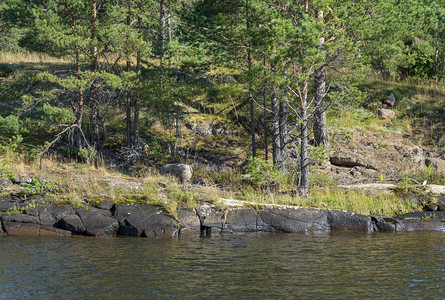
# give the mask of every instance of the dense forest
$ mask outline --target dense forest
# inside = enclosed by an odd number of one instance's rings
[[[230,155],[239,160],[238,166],[248,168],[252,177],[270,169],[273,178],[261,178],[269,184],[284,174],[297,186],[299,195],[306,195],[310,187],[310,168],[314,160],[331,149],[332,139],[328,114],[331,109],[359,110],[363,108],[373,111],[375,103],[365,83],[368,76],[376,76],[382,81],[414,81],[432,84],[442,91],[445,77],[445,3],[438,0],[297,0],[289,1],[241,0],[0,0],[0,129],[1,133],[0,150],[4,155],[22,155],[28,161],[37,161],[43,157],[53,155],[82,162],[114,164],[128,171],[134,171],[136,166],[158,166],[170,162],[190,162],[213,151],[216,157],[229,154],[225,150],[232,147]],[[429,143],[443,147],[443,131],[436,131]],[[21,62],[18,57],[37,54],[40,60],[31,63]],[[207,139],[191,140],[187,135],[190,130]],[[433,120],[435,115],[422,110],[421,115]],[[209,119],[213,125],[210,129],[203,126]],[[407,109],[406,114],[418,113]]]

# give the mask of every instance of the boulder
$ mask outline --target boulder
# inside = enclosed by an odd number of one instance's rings
[[[41,226],[37,224],[26,223],[10,222],[4,222],[4,226],[7,234],[17,236],[26,236],[30,237],[35,236],[49,237],[58,236],[70,236],[72,232],[49,226]]]
[[[139,205],[119,204],[115,206],[114,216],[118,221],[120,225],[117,234],[121,235],[149,237],[168,236],[179,236],[179,231],[178,222],[164,209],[162,207],[151,205]]]
[[[383,108],[394,108],[396,104],[396,100],[394,95],[392,92],[386,99],[382,100],[382,104]]]
[[[395,148],[403,157],[408,158],[411,162],[415,163],[419,163],[423,161],[424,159],[423,149],[417,146],[412,147],[400,146],[394,146]]]
[[[60,220],[55,226],[69,231],[76,234],[85,234],[86,230],[85,226],[79,216],[75,214],[71,214],[73,215],[67,215],[62,217]]]
[[[307,232],[328,231],[330,230],[330,226],[328,222],[327,213],[324,211],[319,209],[302,207],[295,207],[277,206],[269,207],[269,206],[258,211],[259,216],[264,223],[269,225],[278,231],[287,232]]]
[[[242,207],[240,208],[233,208],[228,211],[224,226],[224,231],[228,231],[232,233],[243,232],[253,232],[257,231],[257,224],[259,220],[263,224],[264,224],[259,217],[257,213],[254,209],[247,207]]]
[[[106,216],[98,212],[90,211],[86,211],[82,209],[78,209],[77,212],[82,222],[86,229],[85,234],[93,236],[97,236],[112,235],[116,234],[119,227],[119,222],[114,218]]]
[[[217,208],[212,204],[208,203],[201,203],[203,204],[199,204],[196,208],[196,212],[199,217],[201,224],[202,227],[205,227],[222,229],[224,224],[225,218],[224,211],[221,210]]]
[[[207,137],[212,136],[212,129],[210,126],[198,123],[193,122],[195,123],[186,122],[185,125],[188,129],[192,130],[195,134],[203,137]]]
[[[16,175],[14,179],[14,183],[19,184],[25,183],[26,184],[30,184],[32,183],[32,179],[29,175],[25,174],[18,174],[20,175]]]
[[[432,166],[439,172],[444,173],[445,173],[445,160],[443,160],[439,158],[429,158],[425,159],[425,164],[427,167],[431,165]]]
[[[1,192],[11,189],[13,186],[13,184],[10,179],[6,178],[0,178],[0,192]]]
[[[54,226],[57,222],[56,218],[49,212],[45,210],[43,211],[41,211],[38,216],[39,220],[39,224],[45,226],[50,226],[50,227]]]
[[[11,222],[5,221],[3,223],[6,233],[10,235],[21,236],[37,236],[39,235],[40,225],[28,223]]]
[[[370,216],[373,224],[373,228],[375,231],[388,232],[392,232],[399,231],[403,230],[404,224],[402,221],[396,219],[388,218],[384,218],[377,216]]]
[[[25,214],[18,213],[14,213],[12,214],[2,216],[3,221],[6,222],[29,223],[38,224],[39,224],[39,219],[38,217]]]
[[[0,212],[5,212],[9,210],[10,208],[14,207],[15,203],[16,202],[12,199],[8,197],[9,198],[1,198],[0,201]]]
[[[342,211],[328,210],[327,213],[328,222],[331,230],[344,231],[355,231],[370,232],[374,231],[373,225],[370,217],[368,216],[357,214],[350,212]]]
[[[383,119],[388,120],[396,118],[397,116],[396,112],[392,110],[383,108],[380,108],[379,111],[379,117],[381,117]]]
[[[199,236],[201,229],[201,225],[199,217],[195,214],[192,210],[184,208],[180,208],[178,212],[177,218],[179,222],[180,228],[180,236],[187,236],[194,235],[198,234]]]
[[[330,156],[330,160],[331,164],[342,167],[364,167],[368,169],[378,170],[378,166],[377,166],[372,163],[368,161],[367,161],[359,155],[351,153],[347,153],[336,151],[337,152],[333,152]]]
[[[170,175],[179,179],[182,183],[186,183],[191,179],[193,172],[193,171],[192,167],[186,164],[169,164],[160,168],[160,173],[163,175]]]
[[[69,231],[58,228],[47,226],[40,226],[39,235],[39,236],[44,237],[48,237],[67,236],[71,236],[71,232]]]

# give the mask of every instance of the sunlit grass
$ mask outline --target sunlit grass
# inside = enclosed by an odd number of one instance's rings
[[[369,215],[375,215],[385,217],[393,217],[404,213],[423,210],[421,205],[416,201],[399,197],[393,194],[376,196],[369,195],[362,192],[354,191],[345,192],[343,191],[327,189],[313,192],[307,197],[301,197],[297,195],[281,194],[270,194],[253,191],[245,192],[243,200],[255,202],[263,204],[270,204],[287,205],[327,209],[344,210],[360,214]]]

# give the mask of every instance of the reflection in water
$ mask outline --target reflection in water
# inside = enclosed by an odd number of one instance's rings
[[[350,233],[322,234],[252,234],[206,238],[164,239],[122,238],[92,238],[78,237],[57,239],[6,237],[0,238],[0,299],[37,298],[146,298],[152,296],[180,298],[340,298],[395,298],[408,297],[441,298],[445,293],[445,233],[435,232],[418,233],[376,233],[372,234]]]

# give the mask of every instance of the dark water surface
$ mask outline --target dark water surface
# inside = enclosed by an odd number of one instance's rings
[[[127,299],[158,298],[241,299],[274,298],[363,299],[380,298],[445,299],[445,233],[435,232],[417,233],[376,233],[370,234],[348,233],[324,234],[252,234],[205,238],[164,239],[152,240],[141,238],[93,238],[77,237],[56,239],[51,238],[0,237],[0,299]]]

